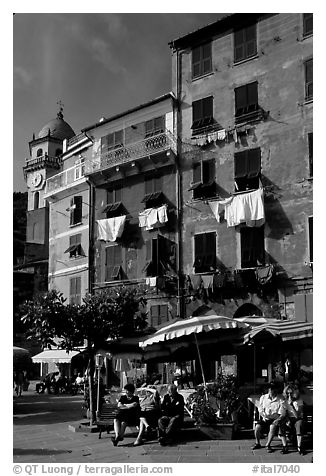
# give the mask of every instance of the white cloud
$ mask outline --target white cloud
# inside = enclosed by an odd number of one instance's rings
[[[24,68],[20,66],[14,66],[13,72],[14,86],[14,87],[18,88],[28,86],[31,82],[33,77],[31,73],[30,73]]]
[[[89,44],[91,51],[94,55],[95,59],[101,63],[105,68],[113,73],[126,73],[126,69],[120,64],[116,49],[115,51],[110,44],[100,38],[93,38]]]

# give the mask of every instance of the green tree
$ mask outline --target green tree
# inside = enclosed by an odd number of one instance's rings
[[[93,388],[94,360],[97,350],[106,343],[108,338],[115,339],[132,335],[144,329],[147,324],[144,310],[146,289],[139,287],[118,287],[88,295],[83,300],[83,304],[79,305],[64,304],[66,300],[61,293],[55,290],[50,291],[44,295],[37,296],[31,301],[25,302],[21,307],[21,318],[27,330],[27,338],[37,338],[44,349],[56,345],[55,341],[60,340],[60,347],[69,351],[83,344],[85,339],[87,343],[87,352],[89,360],[89,388]],[[91,425],[94,418],[92,391],[91,393]]]

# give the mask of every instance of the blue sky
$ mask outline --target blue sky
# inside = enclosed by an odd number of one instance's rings
[[[57,101],[61,100],[64,104],[64,117],[77,134],[83,128],[96,122],[103,116],[107,117],[135,106],[171,90],[171,52],[168,45],[170,41],[216,20],[222,14],[214,13],[63,13],[16,13],[13,18],[13,187],[14,191],[25,191],[25,185],[22,170],[25,158],[29,156],[28,142],[32,139],[33,131],[37,135],[43,125],[56,116],[58,110]]]

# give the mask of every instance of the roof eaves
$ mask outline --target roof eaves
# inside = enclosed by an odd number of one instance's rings
[[[149,101],[145,103],[141,104],[123,112],[122,112],[98,122],[81,130],[81,132],[86,132],[92,129],[94,129],[108,123],[120,118],[129,114],[145,108],[170,98],[174,101],[176,101],[175,95],[171,92],[168,92]]]

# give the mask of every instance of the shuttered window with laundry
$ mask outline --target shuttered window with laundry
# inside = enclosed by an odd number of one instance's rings
[[[250,149],[235,153],[234,158],[234,169],[235,191],[237,192],[249,190],[255,190],[259,188],[260,184],[261,162],[261,152],[259,147],[254,149]]]
[[[202,130],[208,130],[212,126],[214,122],[213,113],[213,96],[209,96],[193,102],[192,105],[192,112],[193,122],[191,128],[194,134],[198,134]]]
[[[193,190],[193,199],[201,199],[210,198],[216,196],[216,178],[215,159],[211,159],[213,160],[209,160],[198,162],[193,164],[193,181],[191,186],[189,190]]]

